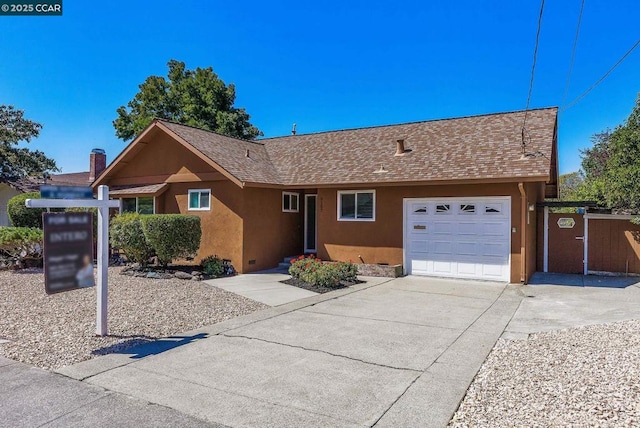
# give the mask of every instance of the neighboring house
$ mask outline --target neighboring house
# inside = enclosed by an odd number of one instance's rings
[[[313,252],[323,259],[376,264],[404,265],[404,273],[520,282],[526,281],[536,268],[536,203],[557,194],[557,107],[527,111],[523,146],[524,111],[272,138],[248,142],[161,120],[154,120],[107,168],[92,186],[110,185],[112,197],[121,199],[122,211],[195,214],[201,217],[203,233],[199,257],[215,254],[230,260],[241,273],[274,267],[286,256]]]
[[[42,179],[28,178],[17,180],[4,182],[0,182],[0,226],[7,226],[11,224],[7,213],[7,203],[12,197],[22,193],[38,191],[41,185],[45,184],[67,186],[90,186],[98,175],[106,168],[106,155],[103,149],[93,149],[91,153],[89,162],[90,170],[85,172],[58,174],[52,175],[46,180]]]

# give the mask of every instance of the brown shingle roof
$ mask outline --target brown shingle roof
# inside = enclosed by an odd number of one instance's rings
[[[309,186],[334,184],[489,179],[505,179],[543,177],[549,177],[555,133],[557,108],[548,108],[528,111],[526,127],[530,140],[526,148],[527,153],[536,153],[538,157],[528,157],[522,160],[521,135],[524,113],[523,111],[375,127],[282,137],[262,140],[283,185]],[[405,139],[405,148],[413,150],[403,156],[394,156],[397,139]],[[374,173],[382,167],[388,172]]]
[[[51,176],[49,180],[47,180],[47,184],[55,185],[80,186],[90,186],[92,182],[89,178],[90,172],[85,172],[70,173],[60,174],[56,174]]]
[[[157,121],[162,124],[232,175],[242,182],[247,182],[265,184],[278,184],[280,180],[274,167],[270,160],[263,144],[236,139],[211,132],[162,120]]]
[[[162,120],[157,121],[242,183],[271,184],[286,186],[313,186],[324,185],[485,180],[510,181],[521,179],[555,179],[550,176],[555,158],[553,152],[556,135],[557,108],[528,110],[526,124],[527,136],[526,157],[522,156],[522,128],[525,112],[521,111],[364,128],[279,137],[251,142],[224,136],[211,132]],[[395,156],[397,139],[403,139],[410,152],[402,156]]]
[[[89,172],[80,172],[78,173],[54,174],[49,177],[46,181],[46,184],[42,178],[28,177],[16,180],[11,180],[7,181],[7,184],[22,192],[30,192],[39,191],[41,185],[45,184],[65,186],[90,186],[91,182],[89,179]]]

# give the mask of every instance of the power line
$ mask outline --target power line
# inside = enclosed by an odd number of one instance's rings
[[[561,105],[565,105],[566,100],[568,93],[570,83],[570,79],[575,60],[576,53],[580,30],[583,13],[584,8],[585,0],[582,0],[580,9],[574,41],[571,55],[570,64],[566,81],[563,95]]]
[[[577,103],[609,76],[613,72],[640,44],[640,39],[638,39],[632,47],[611,67],[603,76],[584,92],[575,99],[569,104],[562,108],[562,112],[568,109]]]
[[[534,80],[536,63],[537,61],[537,55],[539,44],[539,40],[541,29],[542,20],[545,0],[541,0],[541,5],[538,20],[536,36],[533,57],[529,87],[528,95],[526,104],[525,111],[522,128],[522,149],[524,154],[526,149],[525,136],[525,131],[527,118],[532,92]]]

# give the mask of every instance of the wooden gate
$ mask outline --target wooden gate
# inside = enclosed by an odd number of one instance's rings
[[[571,214],[549,213],[548,234],[548,266],[546,271],[551,272],[559,273],[582,274],[584,267],[583,261],[584,249],[584,219],[582,214]],[[539,223],[540,229],[544,226]]]

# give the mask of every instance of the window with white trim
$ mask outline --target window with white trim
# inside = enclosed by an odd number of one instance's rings
[[[211,189],[189,189],[188,192],[188,211],[201,211],[210,210],[211,204]]]
[[[130,213],[132,212],[142,214],[155,214],[155,197],[132,197],[130,198],[121,198],[121,213]]]
[[[368,190],[364,191],[338,191],[338,220],[343,221],[375,221],[375,190]]]
[[[299,193],[289,192],[282,192],[282,212],[299,212]]]

